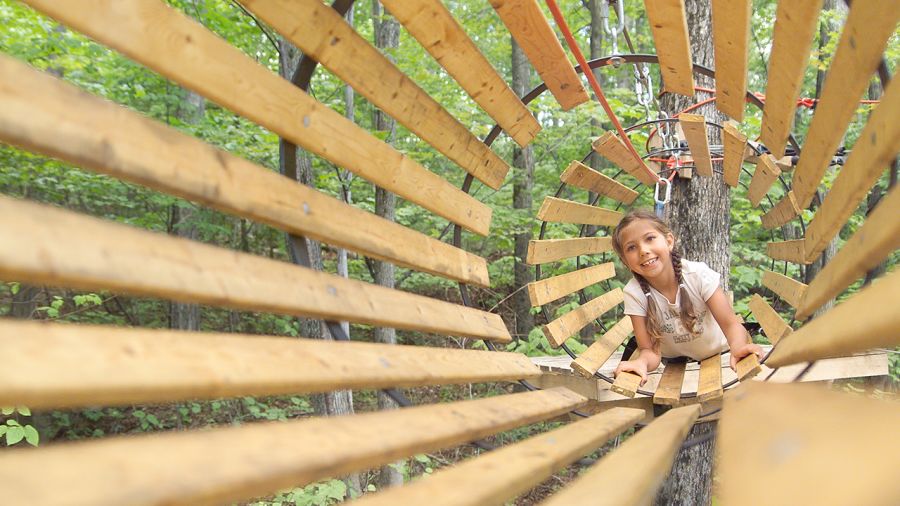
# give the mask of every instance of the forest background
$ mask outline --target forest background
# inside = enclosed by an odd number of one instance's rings
[[[560,174],[571,160],[581,160],[590,153],[590,139],[613,128],[596,100],[564,113],[548,92],[528,104],[544,129],[524,154],[505,134],[492,145],[495,152],[514,167],[499,191],[474,183],[472,194],[493,209],[492,233],[485,238],[464,234],[462,247],[488,259],[492,288],[471,290],[476,306],[502,314],[517,340],[508,348],[531,355],[554,355],[539,329],[546,316],[527,307],[518,291],[534,270],[522,264],[523,244],[540,232],[535,209],[544,196],[556,193]],[[93,93],[128,107],[274,171],[283,170],[285,160],[278,136],[191,92],[13,0],[0,0],[0,50]],[[53,204],[106,219],[288,261],[285,235],[279,230],[0,144],[0,193]],[[14,280],[1,280],[0,315],[43,320],[295,336],[321,337],[321,325],[287,316],[176,304],[160,300],[23,285]],[[4,447],[107,435],[333,413],[335,399],[296,396],[260,399],[250,398],[169,405],[30,413],[27,408],[4,409],[0,424]],[[494,123],[424,50],[373,0],[356,1],[348,19],[359,33],[382,49],[399,67],[478,137],[485,137]],[[236,3],[223,0],[169,0],[171,4],[278,74],[290,75],[300,55],[274,31],[256,20]],[[452,183],[460,186],[465,173],[401,125],[397,125],[322,67],[312,78],[310,93],[323,104],[342,113]],[[306,183],[370,211],[394,216],[396,221],[434,237],[449,238],[446,221],[398,198],[392,210],[373,185],[303,150],[297,156]],[[732,191],[731,222],[732,266],[729,275],[737,313],[747,314],[749,296],[760,291],[760,267],[769,267],[764,245],[773,237],[759,225],[764,208],[751,208],[743,187]],[[483,0],[446,0],[445,4],[492,64],[520,95],[541,83],[531,68],[513,76],[513,44],[494,10]],[[459,302],[458,286],[437,276],[387,266],[324,245],[317,253],[321,268],[371,282],[392,283],[399,289]],[[364,476],[348,481],[337,480],[289,491],[262,503],[318,504],[335,501],[354,489],[369,490],[428,471],[465,455],[458,452],[422,456],[390,467],[392,477]],[[600,0],[560,0],[560,5],[585,54],[595,57],[613,54],[612,36],[603,30]],[[817,97],[847,9],[840,0],[826,0],[801,97]],[[613,109],[626,126],[657,117],[638,103],[631,65],[596,72]],[[754,0],[748,85],[751,91],[763,93],[776,6],[774,0]],[[474,347],[480,343],[407,332],[382,337],[366,326],[351,326],[353,340],[384,340],[436,346]],[[655,53],[641,1],[625,2],[625,24],[637,53]],[[412,394],[417,400],[430,401],[490,394],[491,385],[426,389]],[[855,230],[881,193],[896,180],[896,163],[842,232],[836,246]],[[356,392],[343,398],[358,412],[385,406],[375,392]],[[890,377],[878,385],[881,391],[896,390],[900,366],[897,350],[890,353]],[[742,129],[752,139],[758,135],[762,112],[748,106]],[[872,106],[861,105],[843,146],[851,148]],[[552,224],[544,238],[577,237],[580,231],[575,225]],[[885,56],[892,75],[900,54],[900,34],[894,33]],[[800,141],[814,112],[798,106],[794,131]],[[573,260],[543,266],[542,277],[575,269]],[[574,298],[549,306],[550,316],[570,311],[579,302]],[[587,162],[610,175],[614,169],[598,156]],[[577,352],[594,339],[591,329],[572,345]],[[567,189],[566,198],[587,202],[586,191]],[[652,208],[652,192],[644,191],[635,205]],[[627,270],[618,264],[614,287],[628,281]],[[866,98],[877,99],[883,90],[873,79]],[[879,272],[894,269],[900,258],[895,251]],[[840,168],[833,165],[826,176],[826,189]],[[616,42],[619,53],[629,52],[621,36]],[[794,278],[812,275],[790,266]],[[639,150],[648,132],[634,136]],[[610,312],[605,322],[613,323],[621,315]],[[845,389],[864,388],[860,383],[848,382]],[[615,12],[609,12],[609,25],[616,25]],[[654,83],[659,84],[658,70],[651,68]],[[590,261],[610,261],[610,254]],[[14,247],[14,240],[6,238],[5,247]]]

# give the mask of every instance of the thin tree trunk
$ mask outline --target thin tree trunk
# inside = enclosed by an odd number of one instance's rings
[[[534,327],[534,319],[531,313],[531,304],[527,292],[522,288],[534,279],[532,267],[525,263],[529,241],[532,239],[532,198],[534,162],[533,146],[529,145],[523,148],[513,146],[513,208],[517,210],[518,218],[514,235],[514,295],[512,303],[515,314],[515,331],[518,336],[525,339]],[[511,39],[512,89],[519,96],[523,96],[530,86],[531,76],[531,67],[524,53],[515,40]]]

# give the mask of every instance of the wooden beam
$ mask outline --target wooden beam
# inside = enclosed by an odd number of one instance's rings
[[[625,204],[631,204],[638,196],[637,192],[589,167],[578,161],[572,161],[567,168],[560,176],[560,180],[565,183],[571,185],[605,196]]]
[[[531,265],[537,265],[583,255],[592,255],[612,251],[611,237],[584,237],[582,238],[535,240],[529,241],[526,262]]]
[[[716,449],[720,472],[720,503],[738,506],[768,504],[900,504],[900,489],[896,485],[897,474],[894,457],[900,453],[900,438],[896,437],[900,419],[900,407],[897,403],[844,393],[809,385],[774,385],[767,382],[741,386],[740,395],[728,396],[723,409]],[[839,463],[853,463],[853,473]]]
[[[770,155],[762,155],[759,158],[747,192],[747,197],[753,207],[757,207],[766,194],[781,174],[781,170],[775,165],[774,160]]]
[[[481,286],[490,285],[485,259],[340,201],[323,193],[205,143],[127,109],[88,94],[66,83],[5,55],[0,55],[0,74],[11,78],[0,84],[0,141],[61,159],[91,170],[210,206],[219,210],[271,225],[285,231],[362,253],[369,256],[418,270]]]
[[[278,261],[135,228],[47,206],[0,196],[0,237],[16,237],[16,248],[0,248],[0,279],[13,279],[32,283],[88,290],[102,290],[254,311],[278,313],[482,338],[510,342],[511,338],[500,316],[450,303],[341,277]]]
[[[821,179],[843,139],[846,128],[859,106],[858,102],[880,62],[887,42],[894,32],[900,17],[900,0],[861,0],[852,4],[822,90],[821,98],[817,105],[792,182],[798,202],[803,209],[809,207]]]
[[[748,0],[738,0],[730,3],[712,2],[712,16],[715,62],[716,101],[718,109],[737,121],[743,121],[747,83],[749,51],[751,10],[752,1]]]
[[[572,361],[571,366],[574,371],[587,378],[592,378],[615,351],[628,337],[633,331],[631,317],[626,315],[603,335],[602,337],[590,345],[577,359]]]
[[[647,169],[647,165],[634,157],[625,144],[614,132],[606,132],[592,142],[592,146],[593,150],[641,182],[652,187],[656,184],[657,180]]]
[[[882,199],[860,228],[844,245],[825,267],[812,281],[797,312],[797,319],[805,319],[816,310],[875,267],[900,247],[900,192],[896,187]]]
[[[665,365],[662,376],[656,390],[653,399],[654,404],[659,404],[672,406],[676,406],[680,403],[686,364],[685,362],[670,362]]]
[[[237,113],[294,143],[394,193],[478,234],[487,235],[492,211],[488,207],[356,125],[338,113],[327,108],[286,80],[273,73],[196,22],[162,2],[152,1],[74,0],[63,2],[48,0],[28,0],[28,4],[40,11],[141,63],[183,86]]]
[[[681,444],[700,414],[700,404],[670,410],[624,442],[619,449],[606,456],[577,479],[541,505],[545,506],[650,504],[670,469]]]
[[[383,0],[382,3],[406,29],[467,93],[518,145],[523,147],[531,142],[542,128],[534,116],[510,88],[443,4],[438,0],[423,0],[412,2],[405,0]]]
[[[536,0],[489,0],[492,6],[508,29],[563,110],[568,110],[589,100],[589,96],[563,48]]]
[[[110,438],[98,441],[53,445],[40,449],[4,451],[0,459],[0,487],[8,504],[125,504],[136,500],[150,504],[216,504],[240,502],[280,490],[393,462],[402,457],[446,448],[566,413],[588,403],[586,398],[563,388],[349,416],[316,418],[299,421],[256,423],[243,426],[140,436]],[[160,464],[160,455],[169,456]]]
[[[424,479],[374,495],[368,495],[355,502],[356,506],[385,506],[423,504],[434,506],[465,506],[502,505],[534,487],[577,459],[593,451],[643,418],[644,410],[628,408],[613,409],[544,433],[441,470]],[[505,469],[499,476],[496,469]]]
[[[605,226],[616,226],[621,219],[624,213],[607,209],[548,196],[544,200],[537,214],[537,219],[542,221]]]
[[[761,128],[761,142],[777,157],[782,156],[792,125],[803,80],[808,64],[809,55],[816,30],[823,0],[793,0],[778,2],[768,74],[765,103]]]
[[[741,382],[746,381],[755,377],[761,372],[761,366],[758,358],[755,354],[751,354],[744,357],[744,358],[737,362],[735,369],[737,377]]]
[[[772,229],[783,225],[791,221],[802,213],[802,209],[799,206],[794,195],[793,191],[789,191],[780,201],[761,217],[762,226],[767,229]]]
[[[558,348],[570,337],[577,333],[588,324],[624,300],[623,293],[619,287],[593,299],[544,326],[542,330],[552,347]]]
[[[774,260],[781,260],[788,261],[799,264],[807,264],[812,263],[808,261],[804,251],[805,239],[796,239],[798,240],[779,241],[766,243],[767,255]]]
[[[748,304],[749,308],[764,332],[770,343],[777,344],[779,340],[788,335],[793,331],[792,327],[786,323],[776,311],[758,294],[754,294],[751,298]]]
[[[690,148],[695,167],[699,176],[704,176],[711,177],[713,174],[708,141],[705,117],[701,115],[687,114],[684,113],[679,115],[679,121]]]
[[[807,289],[807,285],[782,274],[763,269],[762,284],[771,290],[783,300],[787,302],[794,308],[798,308],[800,305]]]
[[[697,398],[699,402],[707,402],[721,398],[723,395],[722,372],[721,365],[721,356],[718,354],[700,361],[699,378],[698,383]]]
[[[611,391],[630,398],[634,398],[637,392],[640,387],[641,377],[635,373],[627,372],[621,372],[616,376],[614,381],[610,388]]]
[[[0,322],[0,346],[4,351],[4,365],[0,370],[0,405],[26,405],[34,409],[55,409],[94,406],[145,404],[228,397],[280,395],[323,392],[340,389],[366,389],[464,383],[532,378],[542,374],[527,358],[521,354],[413,346],[396,346],[359,342],[341,343],[321,340],[218,333],[202,333],[86,325],[50,324],[6,320]]]
[[[652,33],[659,61],[659,66],[664,87],[664,91],[676,93],[690,97],[694,97],[693,66],[684,4],[682,0],[645,0],[644,3]]]
[[[571,294],[578,290],[615,276],[615,268],[612,262],[605,263],[577,270],[564,274],[532,282],[527,285],[527,289],[530,301],[533,307],[541,306],[548,303]]]
[[[739,183],[739,178],[743,162],[743,156],[747,143],[747,137],[737,129],[736,123],[730,121],[725,124],[723,137],[724,143],[724,152],[723,171],[726,184],[732,187],[737,187]]]

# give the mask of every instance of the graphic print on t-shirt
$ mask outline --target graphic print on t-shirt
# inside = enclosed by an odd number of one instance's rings
[[[663,312],[663,318],[664,322],[662,328],[664,334],[670,335],[672,339],[675,343],[687,343],[699,338],[703,333],[703,322],[706,315],[707,311],[702,311],[697,317],[697,332],[693,334],[687,331],[681,321],[676,307],[670,307]]]

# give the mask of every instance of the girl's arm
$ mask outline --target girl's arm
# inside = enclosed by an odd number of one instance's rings
[[[638,357],[634,360],[620,362],[615,371],[615,376],[624,371],[632,372],[641,376],[641,386],[645,383],[647,379],[648,371],[653,371],[657,369],[661,360],[658,347],[647,331],[646,324],[646,317],[633,315],[629,315],[633,325],[634,332],[640,353]]]
[[[758,357],[762,357],[763,350],[759,345],[753,344],[746,330],[740,322],[723,290],[720,286],[706,302],[709,309],[725,335],[731,351],[731,368],[735,368],[737,361],[754,352]]]

